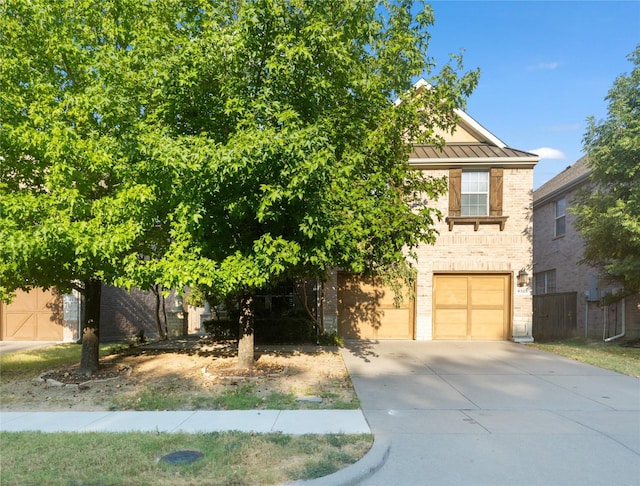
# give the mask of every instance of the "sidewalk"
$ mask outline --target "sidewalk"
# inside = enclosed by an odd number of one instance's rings
[[[230,430],[260,433],[278,432],[295,435],[312,434],[369,434],[371,431],[362,411],[358,410],[292,410],[164,411],[150,412],[138,411],[111,412],[107,411],[91,412],[0,412],[0,430],[4,432],[33,431],[52,432],[128,432],[132,431],[173,433],[182,432],[188,433],[229,431]]]

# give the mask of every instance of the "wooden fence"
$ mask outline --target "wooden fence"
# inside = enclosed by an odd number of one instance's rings
[[[533,296],[533,336],[536,341],[550,341],[574,337],[577,333],[577,292],[570,292],[568,293],[546,294]]]

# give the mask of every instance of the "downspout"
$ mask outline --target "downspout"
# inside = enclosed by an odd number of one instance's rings
[[[589,313],[589,305],[588,296],[585,300],[585,339],[588,339],[588,331]]]
[[[622,322],[622,326],[621,333],[615,336],[614,336],[604,339],[604,342],[610,342],[616,339],[623,337],[625,335],[625,331],[626,325],[625,327],[626,314],[625,310],[626,306],[625,304],[625,300],[623,297],[622,302],[622,317],[621,315]]]

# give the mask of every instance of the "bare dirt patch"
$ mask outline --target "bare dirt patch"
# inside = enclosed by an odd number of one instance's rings
[[[272,408],[275,402],[283,408],[357,408],[357,399],[342,359],[337,348],[313,346],[257,346],[254,370],[238,370],[235,345],[231,343],[217,343],[203,339],[190,338],[134,347],[101,359],[101,370],[90,377],[76,375],[74,367],[51,370],[34,379],[9,380],[0,385],[0,411],[54,411],[71,410],[84,411],[136,409],[140,410],[159,409],[218,409],[231,408],[220,397],[236,394],[252,395],[257,398],[251,408]]]

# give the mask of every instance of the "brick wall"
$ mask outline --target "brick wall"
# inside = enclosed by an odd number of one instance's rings
[[[418,249],[416,300],[416,340],[432,340],[432,322],[433,272],[483,272],[508,274],[512,276],[512,335],[514,339],[527,340],[531,338],[532,316],[532,297],[529,289],[524,293],[515,293],[516,276],[523,267],[531,276],[532,272],[532,195],[533,169],[505,169],[503,175],[503,214],[509,217],[502,232],[498,224],[480,225],[476,232],[473,225],[455,225],[451,232],[444,220],[435,225],[440,233],[434,246],[425,245]],[[325,327],[328,331],[336,329],[337,305],[337,291],[336,272],[326,286]],[[448,210],[448,197],[445,193],[438,201],[428,203],[440,209],[446,218]],[[428,174],[437,177],[449,175],[447,170],[430,170]]]
[[[155,295],[151,292],[132,289],[130,293],[123,289],[104,285],[102,290],[101,305],[101,340],[106,341],[132,337],[140,330],[144,330],[146,337],[157,337],[157,330],[155,316]]]
[[[416,308],[416,340],[432,340],[432,324],[433,274],[439,272],[489,272],[511,274],[513,287],[512,338],[526,340],[531,337],[532,313],[532,300],[531,293],[515,293],[516,276],[523,267],[531,276],[532,272],[532,210],[531,205],[533,177],[533,169],[505,169],[503,175],[503,214],[509,217],[502,232],[497,224],[480,225],[476,232],[473,225],[454,225],[451,232],[444,220],[436,225],[440,234],[434,246],[424,246],[418,250],[418,274]],[[446,218],[448,211],[448,198],[445,194],[436,204]],[[446,170],[428,171],[430,175],[438,177],[449,174]]]
[[[338,283],[337,276],[338,272],[336,268],[330,273],[328,281],[323,285],[325,289],[324,300],[324,327],[325,333],[337,333],[338,315],[338,308],[337,289]]]

